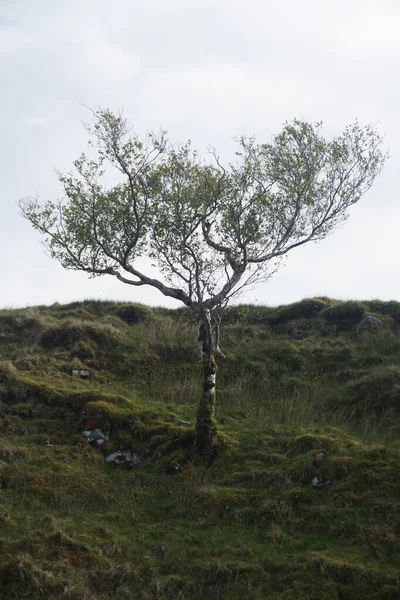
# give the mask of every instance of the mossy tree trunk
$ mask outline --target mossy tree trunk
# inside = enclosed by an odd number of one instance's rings
[[[194,448],[195,456],[200,458],[205,462],[209,462],[213,456],[215,439],[217,432],[217,426],[215,418],[216,378],[216,372],[217,368],[215,359],[213,355],[212,330],[209,315],[202,309],[199,324],[198,339],[203,367],[203,391],[199,406],[197,413],[195,433],[195,446]]]

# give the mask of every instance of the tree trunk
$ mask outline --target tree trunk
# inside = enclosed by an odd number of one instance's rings
[[[215,418],[216,376],[217,366],[212,351],[212,337],[211,326],[208,314],[202,311],[199,327],[198,339],[203,365],[204,382],[202,395],[197,413],[194,450],[195,456],[200,457],[205,462],[209,462],[213,456],[214,450],[214,442],[217,432],[217,426]]]
[[[211,362],[204,360],[204,386],[202,396],[197,413],[196,424],[195,451],[195,456],[200,456],[206,463],[211,459],[214,451],[214,442],[217,432],[217,426],[214,414],[215,412],[215,405],[216,389],[215,385],[216,377],[216,362],[212,355]]]

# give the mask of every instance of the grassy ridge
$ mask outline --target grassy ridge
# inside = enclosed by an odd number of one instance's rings
[[[193,426],[200,387],[195,324],[190,312],[95,301],[0,312],[0,598],[143,599],[245,598],[287,600],[302,598],[390,600],[400,597],[400,486],[399,481],[400,461],[400,343],[397,331],[400,312],[398,303],[340,303],[322,297],[279,308],[240,306],[227,310],[222,343],[227,358],[219,363],[218,380],[219,457],[208,470],[192,462]],[[386,326],[378,335],[357,337],[354,330],[364,313],[386,316]],[[137,452],[144,464],[133,469],[104,464],[104,456],[116,450]],[[322,447],[326,453],[321,475],[331,483],[320,489],[312,488],[314,452]],[[103,446],[91,447],[81,435],[82,429],[100,426],[110,438]],[[93,376],[87,381],[70,376],[73,368],[89,369]]]

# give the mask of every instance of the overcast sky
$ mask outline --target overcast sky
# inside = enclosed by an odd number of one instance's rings
[[[122,109],[140,133],[166,128],[173,140],[190,140],[204,154],[210,144],[229,160],[233,137],[253,133],[260,142],[269,141],[287,119],[323,120],[326,135],[339,134],[344,126],[358,118],[361,123],[373,123],[383,135],[391,156],[383,172],[367,195],[352,209],[348,222],[326,240],[292,251],[282,269],[273,279],[246,294],[245,301],[274,305],[318,295],[358,299],[379,298],[400,300],[399,254],[400,236],[399,170],[400,160],[400,2],[396,0],[246,0],[35,0],[0,0],[0,245],[0,307],[23,306],[95,298],[138,301],[154,305],[176,305],[152,288],[136,289],[106,277],[90,280],[86,274],[67,271],[44,254],[40,236],[20,215],[16,202],[19,198],[37,193],[43,200],[60,198],[62,194],[53,169],[67,171],[86,146],[87,136],[81,122],[89,118],[82,104]]]

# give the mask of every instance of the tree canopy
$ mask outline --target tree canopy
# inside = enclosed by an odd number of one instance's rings
[[[84,271],[94,276],[111,275],[124,283],[134,286],[149,285],[189,306],[199,305],[210,310],[222,305],[245,285],[268,276],[277,268],[280,259],[297,246],[322,239],[347,218],[348,208],[357,202],[369,188],[382,169],[386,156],[381,150],[382,138],[371,125],[362,126],[357,122],[347,127],[341,135],[329,140],[321,136],[322,125],[296,120],[285,124],[281,132],[264,144],[251,137],[238,138],[235,160],[226,166],[222,165],[214,149],[205,161],[188,143],[171,144],[165,132],[150,134],[142,139],[134,133],[123,115],[106,110],[93,111],[93,121],[87,127],[94,157],[83,154],[74,162],[74,170],[66,174],[57,173],[64,192],[64,199],[42,203],[36,198],[24,198],[19,203],[23,214],[45,237],[45,244],[50,254],[68,269]],[[155,278],[139,269],[138,258],[149,257],[162,275]],[[104,177],[109,166],[119,173],[119,182],[108,186]]]

